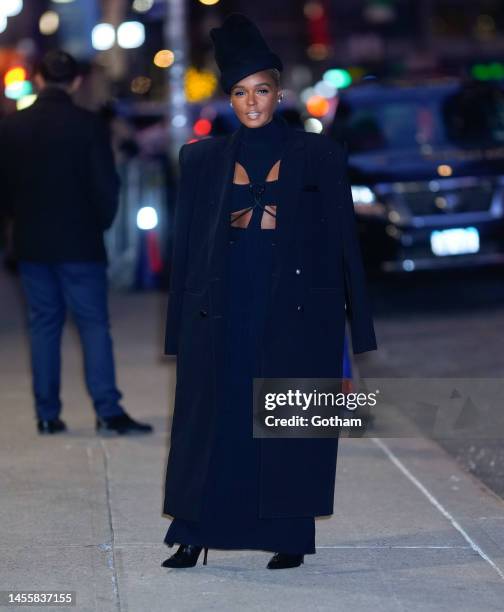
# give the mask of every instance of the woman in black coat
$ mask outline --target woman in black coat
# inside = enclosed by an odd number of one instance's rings
[[[282,98],[279,83],[282,61],[269,49],[256,27],[245,16],[234,14],[211,33],[221,74],[221,83],[242,126],[231,135],[184,145],[180,150],[181,182],[175,216],[175,235],[166,334],[166,354],[177,355],[177,382],[166,481],[164,511],[174,517],[165,538],[166,545],[180,544],[178,551],[162,564],[166,567],[194,567],[202,548],[208,548],[265,550],[275,552],[267,567],[273,569],[300,566],[306,554],[315,554],[315,516],[332,514],[338,438],[252,438],[252,391],[254,378],[341,378],[346,315],[350,319],[353,353],[375,350],[376,343],[365,283],[343,147],[323,136],[294,130],[273,113]]]

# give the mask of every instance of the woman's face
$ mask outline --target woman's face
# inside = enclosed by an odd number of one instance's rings
[[[246,77],[235,84],[231,90],[230,98],[232,106],[237,116],[241,123],[250,128],[260,127],[270,122],[278,102],[279,90],[272,75],[269,71],[261,71]]]

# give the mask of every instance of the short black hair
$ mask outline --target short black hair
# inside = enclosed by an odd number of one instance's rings
[[[43,77],[46,82],[63,85],[69,85],[80,73],[78,62],[67,52],[60,50],[51,50],[45,54],[38,66],[37,72]]]

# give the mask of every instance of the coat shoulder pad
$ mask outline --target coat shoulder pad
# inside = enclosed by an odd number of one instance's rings
[[[331,138],[326,135],[314,133],[306,133],[305,138],[305,142],[310,149],[313,155],[321,159],[325,158],[330,155],[334,155],[339,157],[343,154],[345,147],[344,143]]]
[[[222,143],[224,137],[214,137],[203,139],[183,145],[181,149],[181,157],[187,164],[198,164],[207,154],[211,154],[219,149]]]

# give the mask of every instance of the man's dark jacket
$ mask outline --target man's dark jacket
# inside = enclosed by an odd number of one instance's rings
[[[75,105],[67,93],[58,88],[47,88],[41,92],[36,102],[30,107],[6,117],[0,124],[0,174],[1,184],[0,209],[14,220],[14,255],[21,260],[50,263],[80,261],[106,261],[103,232],[110,227],[117,211],[119,183],[106,126],[98,116]]]

